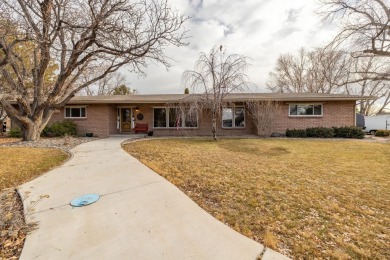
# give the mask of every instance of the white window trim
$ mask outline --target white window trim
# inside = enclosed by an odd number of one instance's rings
[[[307,117],[323,117],[323,110],[324,104],[322,103],[289,103],[288,110],[288,116],[291,117],[296,117],[300,118]],[[321,115],[290,115],[290,110],[291,106],[298,106],[296,105],[301,105],[305,106],[310,105],[316,106],[314,105],[321,105]],[[314,106],[313,108],[313,114],[314,112]]]
[[[86,106],[65,106],[64,111],[64,118],[67,119],[86,119],[87,117],[87,110]],[[85,117],[67,117],[66,114],[66,109],[69,108],[80,108],[78,109],[84,108],[85,110]]]
[[[224,107],[222,109],[222,114],[224,109],[232,108],[233,110],[232,127],[224,127],[223,124],[223,119],[221,115],[221,125],[222,129],[245,129],[246,127],[246,109],[244,105],[234,105],[230,106]],[[244,110],[244,126],[235,126],[235,108],[243,108]]]
[[[155,106],[157,107],[152,107],[153,109],[153,129],[198,129],[199,125],[199,117],[197,112],[197,116],[196,120],[197,124],[197,127],[184,127],[183,125],[185,124],[185,120],[182,120],[182,126],[178,127],[169,127],[169,108],[176,108],[174,107],[163,107]],[[155,127],[154,124],[154,109],[158,109],[158,108],[167,110],[166,111],[166,127]],[[182,111],[182,117],[185,118],[184,111]]]

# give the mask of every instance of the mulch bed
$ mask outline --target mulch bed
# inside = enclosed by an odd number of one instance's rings
[[[56,148],[60,149],[69,150],[80,144],[99,139],[97,138],[80,137],[76,138],[67,136],[68,137],[50,138],[42,138],[37,141],[31,141],[29,142],[23,141],[19,138],[0,138],[0,147],[24,147],[45,148]]]
[[[15,189],[4,189],[0,194],[0,259],[18,259],[21,253],[27,233],[34,228],[34,224],[27,225],[24,218],[23,209],[23,205],[21,200]]]

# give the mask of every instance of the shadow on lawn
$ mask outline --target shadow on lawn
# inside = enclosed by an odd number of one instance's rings
[[[237,152],[242,153],[255,154],[258,156],[279,156],[288,154],[292,153],[285,147],[279,146],[262,146],[252,142],[252,144],[249,139],[248,142],[242,142],[238,147],[237,145],[234,141],[230,142],[217,143],[218,147],[228,151]]]

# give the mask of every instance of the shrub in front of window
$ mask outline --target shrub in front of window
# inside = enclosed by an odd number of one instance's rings
[[[286,137],[297,138],[305,138],[307,137],[305,129],[291,129],[293,130],[287,129],[286,133]]]
[[[301,138],[307,138],[305,137],[314,138],[351,138],[360,139],[364,138],[364,133],[362,129],[358,127],[336,127],[330,128],[318,127],[313,128],[301,129],[295,129],[291,130],[287,129],[286,133],[286,137]],[[390,136],[390,131],[388,131],[388,132]]]
[[[77,126],[73,121],[69,120],[65,120],[63,121],[54,123],[49,126],[46,126],[44,130],[42,132],[42,136],[53,137],[62,137],[66,135],[75,136],[77,135]]]
[[[319,127],[315,127],[313,128],[308,128],[306,129],[306,133],[307,137],[314,138],[332,138],[334,135],[334,130],[331,128]]]
[[[364,137],[364,132],[361,128],[357,127],[335,127],[333,128],[334,132],[334,137],[339,138],[346,138],[363,139]]]
[[[390,136],[390,130],[378,130],[375,132],[375,136],[381,137],[385,137]]]

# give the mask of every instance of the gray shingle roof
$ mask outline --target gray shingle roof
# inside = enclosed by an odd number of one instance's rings
[[[100,96],[74,96],[67,104],[113,104],[136,103],[166,103],[197,99],[202,94],[191,94],[187,95],[183,94],[156,94],[152,95],[122,95]],[[287,101],[291,102],[308,101],[328,101],[335,100],[333,101],[351,100],[374,99],[377,97],[369,96],[354,96],[342,94],[332,94],[310,93],[232,93],[227,96],[226,100],[236,102],[254,100],[264,100]]]

